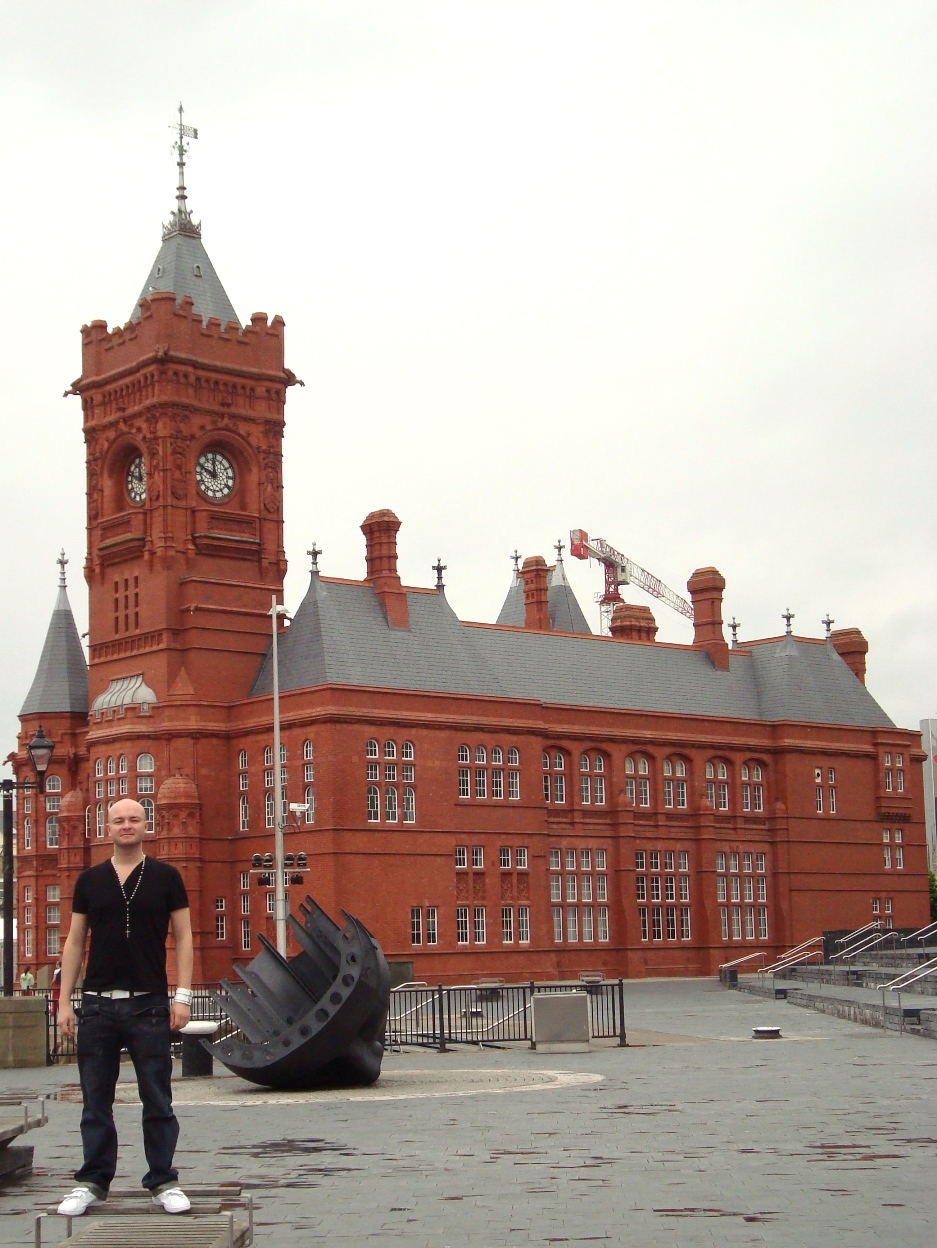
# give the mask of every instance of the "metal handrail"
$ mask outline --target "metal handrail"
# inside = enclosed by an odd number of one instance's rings
[[[765,958],[769,955],[764,951],[760,951],[741,957],[726,963],[720,964],[718,968],[720,971],[737,966],[755,958]]]
[[[894,940],[898,938],[898,934],[890,929],[873,937],[867,938],[857,946],[852,948],[848,952],[844,951],[841,955],[834,956],[842,956],[844,961],[866,952],[890,938]]]
[[[834,943],[839,944],[846,944],[862,936],[866,933],[873,929],[879,929],[881,926],[880,920],[876,919],[849,933],[842,937],[836,938]]]
[[[903,943],[907,944],[908,942],[917,938],[922,940],[928,936],[937,935],[937,922],[934,922],[902,938]]]
[[[878,986],[882,992],[882,1022],[883,1030],[887,1030],[885,990],[895,991],[897,995],[899,1019],[899,1034],[904,1034],[904,1016],[901,1001],[901,991],[922,979],[937,972],[937,957],[921,965],[904,972],[893,980]]]
[[[822,958],[823,954],[822,950],[812,950],[799,953],[794,957],[786,956],[770,966],[763,968],[761,972],[762,975],[773,974],[776,970],[784,969],[807,962],[811,958],[819,957]]]

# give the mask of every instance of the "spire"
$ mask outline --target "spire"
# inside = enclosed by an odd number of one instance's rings
[[[176,205],[162,231],[162,244],[138,299],[130,319],[137,322],[141,315],[140,302],[155,291],[173,292],[178,305],[187,296],[193,300],[193,310],[205,323],[212,317],[218,318],[223,326],[232,321],[240,328],[240,322],[202,242],[200,222],[195,222],[188,208],[185,181],[185,158],[190,146],[187,141],[198,138],[197,128],[183,124],[183,108],[180,103],[176,139],[173,145],[177,167]]]
[[[20,712],[20,716],[58,712],[88,713],[88,669],[67,595],[65,569],[68,562],[63,549],[57,561],[59,568],[58,593],[34,680]]]

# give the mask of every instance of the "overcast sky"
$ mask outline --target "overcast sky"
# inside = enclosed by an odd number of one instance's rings
[[[326,575],[364,576],[364,515],[389,506],[401,517],[400,566],[406,583],[429,586],[441,554],[450,601],[463,619],[494,621],[511,579],[510,552],[545,555],[575,527],[603,537],[682,594],[694,567],[716,565],[726,578],[725,616],[741,620],[741,638],[776,635],[790,606],[796,634],[822,636],[821,617],[862,629],[870,643],[868,687],[901,726],[937,713],[934,404],[937,5],[896,0],[587,3],[225,0],[187,3],[0,3],[0,102],[4,177],[0,344],[5,431],[2,460],[4,656],[0,677],[0,715],[10,745],[55,600],[58,549],[67,548],[71,602],[84,632],[84,473],[79,400],[60,397],[80,370],[80,325],[97,318],[124,323],[158,249],[176,183],[169,128],[180,98],[199,135],[189,156],[189,201],[212,260],[242,321],[257,309],[286,318],[287,363],[307,384],[289,391],[285,448],[287,604],[294,609],[305,592],[310,541],[318,541]],[[594,628],[602,570],[566,558],[569,577]],[[690,624],[634,590],[655,612],[662,640],[691,642]]]

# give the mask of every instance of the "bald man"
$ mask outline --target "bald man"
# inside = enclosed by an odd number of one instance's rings
[[[71,926],[63,951],[58,1025],[62,1035],[75,1036],[77,1015],[70,1001],[81,970],[88,933],[92,937],[77,1024],[78,1067],[83,1099],[81,1126],[84,1161],[75,1176],[77,1185],[58,1207],[58,1213],[77,1217],[106,1196],[116,1170],[118,1141],[112,1109],[123,1047],[133,1060],[142,1106],[143,1140],[148,1169],[141,1182],[166,1213],[186,1213],[191,1204],[179,1185],[173,1159],[179,1131],[171,1101],[171,1034],[189,1022],[193,947],[190,913],[184,882],[176,868],[143,853],[147,816],[140,802],[123,798],[109,807],[107,828],[114,849],[111,857],[79,874],[74,891]],[[166,971],[166,939],[170,927],[175,941],[178,987],[170,1003]]]

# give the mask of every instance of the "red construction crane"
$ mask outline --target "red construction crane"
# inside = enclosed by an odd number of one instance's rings
[[[579,529],[570,531],[570,554],[582,560],[594,558],[603,565],[605,576],[605,591],[595,596],[602,610],[603,631],[607,631],[607,624],[615,604],[623,602],[619,589],[619,585],[633,583],[689,619],[693,621],[693,609],[690,603],[666,585],[659,579],[613,547],[602,538],[590,538],[586,531]]]

